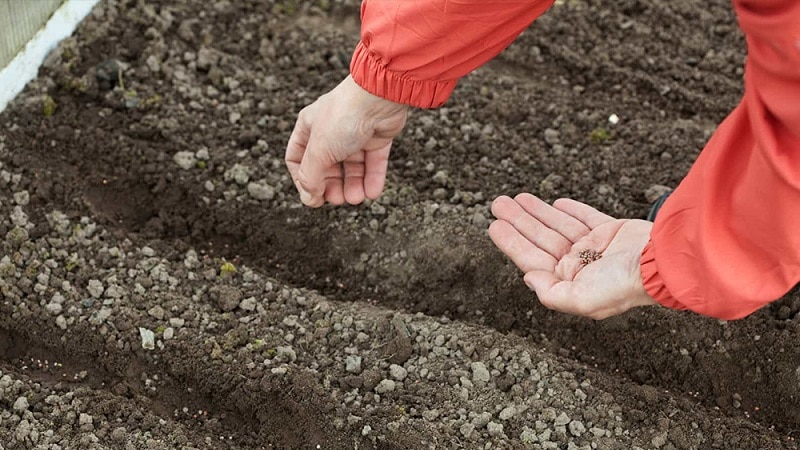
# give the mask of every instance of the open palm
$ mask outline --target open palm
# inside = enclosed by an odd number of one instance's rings
[[[535,291],[540,302],[546,307],[563,312],[600,319],[619,314],[633,307],[656,304],[643,288],[639,267],[640,253],[648,241],[652,223],[640,220],[616,219],[580,202],[568,199],[557,200],[552,206],[530,194],[521,194],[513,199],[504,196],[496,199],[492,206],[492,212],[498,220],[490,226],[489,233],[493,241],[525,274],[525,283]],[[580,255],[585,251],[601,253],[601,258],[591,262]]]

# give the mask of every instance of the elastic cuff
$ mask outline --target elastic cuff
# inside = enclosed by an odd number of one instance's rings
[[[640,261],[640,269],[643,285],[647,293],[661,305],[672,309],[681,310],[687,310],[688,308],[673,298],[663,281],[658,271],[655,259],[655,250],[653,247],[652,241],[648,241],[641,254]]]
[[[413,80],[399,72],[392,72],[371,53],[363,42],[359,42],[354,52],[350,67],[351,75],[357,84],[374,95],[394,102],[408,105],[419,108],[435,108],[443,105],[454,89],[458,80],[437,81],[427,80]]]

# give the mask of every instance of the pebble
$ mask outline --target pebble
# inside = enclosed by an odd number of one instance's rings
[[[207,70],[216,65],[219,59],[219,56],[207,47],[201,47],[197,53],[196,68],[203,70]]]
[[[472,374],[472,378],[473,382],[489,382],[491,378],[491,375],[484,363],[480,362],[473,362],[471,365]]]
[[[15,430],[15,438],[20,442],[24,442],[28,437],[30,435],[33,428],[29,421],[25,419],[22,419]]]
[[[181,318],[170,318],[169,320],[170,326],[178,328],[183,327],[185,323],[185,319]]]
[[[13,194],[13,196],[15,203],[21,206],[24,206],[29,204],[30,198],[29,192],[25,190],[21,191]]]
[[[559,143],[560,139],[560,134],[556,129],[547,128],[544,132],[544,139],[549,145],[553,145]]]
[[[432,410],[427,410],[422,412],[422,417],[426,420],[432,422],[436,420],[439,416],[440,415],[440,411],[436,409],[430,409]]]
[[[407,376],[407,370],[401,366],[393,364],[389,366],[389,370],[391,377],[398,381],[404,380]]]
[[[141,327],[140,326],[139,330],[141,341],[142,348],[148,350],[153,350],[155,346],[155,336],[152,330]]]
[[[357,373],[355,374],[361,373],[362,369],[362,357],[355,355],[348,355],[345,359],[345,371],[352,373]]]
[[[253,297],[248,297],[240,302],[239,306],[242,310],[247,311],[253,311],[256,309],[257,303],[256,299]]]
[[[554,425],[557,426],[565,426],[570,423],[571,419],[568,417],[566,413],[562,412],[554,421]]]
[[[13,407],[14,411],[21,412],[27,411],[29,407],[29,403],[26,397],[22,396],[17,398],[13,405]]]
[[[45,308],[50,314],[55,315],[59,315],[63,311],[63,307],[60,303],[51,302],[46,305]]]
[[[128,433],[125,427],[118,427],[113,430],[111,434],[111,438],[115,441],[120,443],[124,442]]]
[[[224,177],[226,181],[233,181],[240,185],[245,185],[249,182],[250,176],[250,171],[248,167],[237,163],[232,167],[225,172]]]
[[[475,426],[471,423],[463,423],[459,429],[459,431],[465,438],[469,439],[475,429]]]
[[[499,418],[504,421],[510,420],[512,418],[517,415],[517,410],[515,406],[511,405],[503,409],[499,414]]]
[[[503,425],[495,422],[489,422],[487,425],[487,430],[490,436],[494,437],[498,437],[503,436],[504,432],[504,430],[503,432],[504,427]]]
[[[520,435],[520,441],[525,444],[534,443],[538,441],[538,438],[535,431],[525,426],[522,431]]]
[[[173,156],[173,160],[181,169],[185,170],[189,170],[195,167],[197,160],[194,153],[189,151],[180,151]]]
[[[488,412],[482,412],[472,419],[472,423],[475,427],[479,428],[483,428],[487,426],[487,425],[491,420],[492,414]]]
[[[432,181],[440,185],[445,186],[449,183],[449,177],[447,172],[445,171],[437,171],[432,178]]]
[[[586,432],[586,428],[582,422],[577,420],[573,420],[573,421],[569,423],[568,428],[571,434],[576,437],[580,437],[584,433]]]
[[[386,393],[395,391],[396,384],[393,380],[383,379],[375,388],[375,393],[382,394]]]
[[[164,309],[161,306],[157,305],[148,310],[148,314],[158,320],[163,320],[165,313]]]
[[[240,290],[234,287],[228,286],[220,286],[212,288],[211,292],[215,297],[217,306],[224,312],[232,311],[238,307],[243,295]]]
[[[88,283],[87,289],[92,297],[96,298],[100,298],[104,291],[104,285],[99,281],[94,279],[90,279]]]
[[[652,438],[651,443],[656,449],[659,449],[664,446],[667,442],[668,433],[666,432],[662,432],[658,434],[657,434]]]
[[[276,353],[275,359],[280,362],[294,362],[297,358],[296,353],[291,346],[278,346],[276,349],[277,355]]]
[[[255,199],[260,200],[270,200],[274,198],[276,193],[275,188],[267,184],[263,183],[258,183],[252,182],[247,185],[247,190],[250,196]]]
[[[171,327],[167,327],[163,332],[163,336],[164,340],[169,340],[173,339],[175,330]]]

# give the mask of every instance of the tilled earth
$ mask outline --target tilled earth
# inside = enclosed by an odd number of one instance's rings
[[[343,78],[357,37],[358,5],[353,2],[195,1],[106,1],[49,57],[37,80],[0,116],[0,449],[254,449],[487,448],[576,449],[793,449],[800,416],[800,348],[797,344],[800,298],[796,292],[744,320],[730,323],[652,307],[600,322],[545,311],[486,237],[491,199],[528,190],[549,200],[569,196],[621,217],[642,217],[652,197],[679,182],[711,133],[740,98],[744,44],[727,0],[664,2],[645,0],[559,2],[495,61],[464,79],[445,109],[414,111],[393,152],[388,189],[378,201],[355,207],[302,208],[283,166],[283,151],[298,111]]]

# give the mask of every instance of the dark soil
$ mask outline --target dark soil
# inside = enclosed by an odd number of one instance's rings
[[[748,318],[731,323],[652,307],[600,322],[566,316],[541,308],[515,269],[487,239],[488,206],[495,196],[529,191],[549,201],[565,196],[586,202],[613,216],[643,218],[649,205],[647,191],[656,185],[677,186],[715,127],[739,101],[745,48],[728,1],[570,1],[553,8],[496,60],[464,79],[444,109],[413,112],[405,131],[394,147],[386,193],[376,202],[356,207],[326,207],[315,211],[300,207],[281,160],[297,111],[343,79],[357,35],[357,5],[332,2],[214,1],[174,0],[145,5],[134,1],[106,1],[50,59],[35,82],[0,117],[8,167],[30,178],[28,215],[40,226],[30,232],[32,239],[50,233],[43,216],[56,208],[75,220],[86,215],[110,232],[112,239],[150,246],[166,257],[181,260],[189,248],[248,267],[292,287],[307,288],[339,301],[366,301],[386,310],[415,312],[514,335],[591,373],[594,385],[621,401],[632,423],[661,427],[666,403],[704,418],[707,441],[690,442],[670,433],[671,448],[793,448],[800,416],[800,315],[800,294],[794,292]],[[331,426],[332,405],[314,383],[298,378],[286,386],[234,381],[239,373],[204,361],[198,345],[173,346],[155,362],[139,349],[121,351],[88,327],[65,343],[52,325],[12,318],[10,309],[0,314],[0,368],[17,370],[25,359],[62,358],[72,373],[98,366],[91,376],[66,387],[88,386],[94,396],[123,399],[122,408],[163,417],[182,406],[220,412],[213,423],[182,422],[189,442],[206,433],[235,436],[240,448],[300,448],[321,441],[339,448],[413,448],[420,440],[373,443],[351,429]],[[169,367],[160,396],[149,396],[129,382],[165,364]],[[111,58],[121,61],[124,87],[103,90],[96,67]],[[209,153],[183,170],[172,159],[178,153],[205,150]],[[267,199],[254,200],[246,187],[251,181],[269,185],[276,193]],[[711,435],[719,419],[735,437],[723,444]],[[58,105],[52,117],[43,114],[41,97],[48,94]],[[54,385],[58,380],[41,373],[30,380]],[[687,430],[697,424],[678,415],[673,421]],[[76,274],[75,285],[94,277],[87,272]],[[607,120],[614,113],[621,119],[615,126]]]

